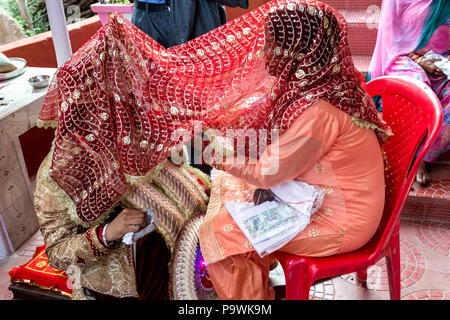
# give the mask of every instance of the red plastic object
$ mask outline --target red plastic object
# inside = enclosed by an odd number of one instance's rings
[[[376,234],[364,247],[352,252],[326,257],[313,257],[295,256],[279,252],[275,254],[284,269],[286,281],[286,300],[309,300],[310,287],[318,280],[350,273],[356,271],[360,280],[367,280],[367,268],[386,256],[391,300],[399,300],[401,296],[400,271],[399,225],[400,215],[409,192],[414,181],[419,165],[435,140],[440,129],[443,116],[439,100],[430,88],[418,80],[401,76],[386,76],[375,79],[367,84],[367,90],[372,97],[381,95],[383,104],[383,116],[394,132],[394,136],[390,137],[383,147],[387,159],[388,169],[385,174],[386,186],[386,201],[383,216]],[[419,154],[414,158],[417,149]]]

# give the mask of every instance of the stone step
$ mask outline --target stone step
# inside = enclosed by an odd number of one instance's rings
[[[368,28],[366,24],[360,23],[354,24],[348,24],[348,41],[352,55],[356,56],[360,55],[367,56],[372,56],[376,44],[377,38],[377,34],[378,30],[375,28]]]
[[[415,191],[411,191],[403,209],[402,216],[422,220],[431,220],[450,221],[450,179],[442,179],[437,181],[433,181],[427,188],[419,188]]]
[[[431,170],[432,180],[428,186],[424,187],[420,186],[418,183],[414,183],[413,187],[409,194],[402,213],[402,216],[413,218],[428,220],[433,220],[450,221],[450,161],[448,161],[444,158],[442,158],[435,162]]]
[[[378,21],[367,14],[363,11],[342,11],[343,14],[347,21],[348,27],[348,41],[353,55],[367,55],[371,56],[375,47],[377,38],[378,30]]]
[[[378,20],[379,12],[377,4],[381,4],[381,1],[363,1],[361,6],[360,1],[324,1],[325,3],[329,3],[340,12],[345,18],[347,22],[349,31],[348,41],[353,55],[372,55],[376,42],[378,26]],[[258,0],[254,1],[251,1],[248,9],[232,8],[227,7],[227,13],[229,21],[260,6],[266,2],[265,0]]]

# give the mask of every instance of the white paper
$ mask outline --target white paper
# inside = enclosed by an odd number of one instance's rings
[[[132,232],[128,232],[130,233],[127,233],[123,236],[122,241],[124,244],[128,245],[132,245],[133,243],[133,237],[134,233]]]
[[[258,254],[262,257],[279,249],[291,240],[307,226],[310,222],[311,215],[317,211],[320,207],[324,196],[324,191],[320,189],[303,182],[295,181],[291,181],[271,189],[278,199],[275,201],[268,201],[256,206],[251,202],[228,202],[224,203],[225,207]]]
[[[269,189],[284,202],[288,204],[298,211],[304,214],[309,216],[311,211],[313,207],[315,194],[317,189],[313,186],[303,182],[297,181],[290,181]]]

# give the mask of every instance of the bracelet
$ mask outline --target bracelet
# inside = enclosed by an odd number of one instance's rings
[[[424,56],[419,57],[417,60],[415,60],[417,64],[421,64],[420,63],[424,58]]]
[[[107,247],[109,246],[108,242],[106,238],[106,231],[108,224],[108,223],[104,225],[102,232],[102,237],[101,237],[103,244]]]

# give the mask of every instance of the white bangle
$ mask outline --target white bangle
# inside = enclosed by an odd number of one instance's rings
[[[108,224],[108,223],[103,227],[102,236],[102,240],[104,245],[108,247],[108,242],[106,238],[106,231]]]

